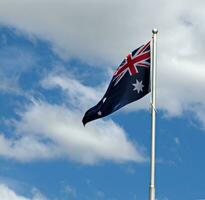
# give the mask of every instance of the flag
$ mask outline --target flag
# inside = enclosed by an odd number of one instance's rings
[[[124,106],[143,97],[150,92],[150,42],[146,43],[148,44],[143,45],[135,50],[126,57],[122,62],[115,72],[108,88],[105,94],[98,104],[88,110],[85,114],[82,121],[84,125],[89,122],[96,119],[101,118],[110,114],[114,112]]]

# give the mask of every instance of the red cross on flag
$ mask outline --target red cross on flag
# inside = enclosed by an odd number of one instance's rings
[[[133,51],[132,53],[128,54],[127,58],[123,60],[123,61],[116,71],[115,70],[114,77],[115,85],[118,83],[127,71],[129,72],[130,76],[134,75],[139,72],[138,71],[137,67],[146,67],[146,68],[150,66],[150,64],[148,61],[148,60],[150,57],[150,51],[146,49],[150,44],[150,42],[147,43],[147,44],[140,47],[137,51]]]

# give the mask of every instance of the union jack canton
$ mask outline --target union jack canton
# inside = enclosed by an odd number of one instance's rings
[[[149,68],[150,66],[150,42],[149,42],[145,45],[143,45],[139,48],[133,51],[132,53],[128,54],[127,58],[123,60],[123,61],[116,71],[115,70],[113,81],[115,81],[115,85],[119,82],[126,72],[129,72],[130,76],[134,75],[139,72],[138,71],[137,67],[144,67]]]

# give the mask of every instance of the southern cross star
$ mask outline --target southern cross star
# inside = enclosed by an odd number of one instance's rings
[[[140,81],[136,80],[136,83],[132,84],[134,87],[133,91],[137,90],[138,93],[143,92],[143,89],[144,85],[142,84],[142,80]]]

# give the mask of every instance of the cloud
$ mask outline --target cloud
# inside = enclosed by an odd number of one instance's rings
[[[0,156],[21,161],[30,161],[40,159],[44,159],[65,158],[86,164],[93,164],[102,160],[111,160],[117,162],[123,162],[132,161],[141,162],[145,161],[145,157],[138,147],[132,144],[132,142],[127,138],[124,130],[111,120],[98,122],[84,128],[81,121],[83,113],[88,107],[97,102],[102,94],[102,87],[93,88],[85,85],[73,78],[67,74],[66,75],[51,73],[41,83],[42,87],[47,90],[51,90],[55,88],[60,89],[65,97],[63,101],[62,105],[56,105],[49,103],[45,100],[31,100],[31,103],[23,108],[17,114],[18,120],[12,119],[13,135],[9,138],[3,133],[0,134]],[[1,59],[0,63],[2,67],[0,71],[0,75],[8,80],[9,76],[16,77],[11,79],[12,83],[16,79],[16,83],[23,72],[34,66],[35,56],[31,56],[30,51],[24,53],[23,49],[18,51],[18,48],[12,47],[6,47],[1,50],[0,55]],[[10,54],[15,55],[13,60],[8,59]],[[31,98],[27,96],[26,98]]]
[[[46,0],[40,1],[28,1],[24,0],[20,2],[16,0],[5,0],[0,3],[1,22],[5,24],[14,26],[26,32],[45,38],[53,43],[59,54],[63,52],[69,56],[79,57],[85,60],[92,60],[96,57],[100,63],[105,60],[113,62],[114,61],[118,62],[130,48],[135,48],[140,42],[148,39],[152,28],[156,25],[161,30],[165,38],[172,31],[177,30],[179,25],[178,18],[186,11],[186,1],[182,0],[178,2],[178,6],[173,2],[166,2],[159,0],[154,2],[138,1],[130,0],[129,4],[124,0],[120,2],[116,0],[108,1],[99,0],[98,2],[91,0],[81,1],[69,0],[71,1],[62,0],[58,1],[54,0],[50,1]],[[158,14],[156,15],[149,11],[153,10]],[[49,11],[47,8],[49,3]],[[179,30],[176,34],[180,34]],[[193,6],[187,9],[193,8]],[[147,11],[145,15],[145,10]],[[177,27],[173,29],[176,25]]]
[[[6,185],[4,184],[0,184],[0,199],[5,200],[46,200],[46,196],[45,198],[39,191],[35,189],[34,191],[33,189],[33,196],[30,198],[29,198],[19,195],[16,193]]]
[[[36,57],[31,50],[29,50],[26,48],[15,46],[9,45],[5,45],[0,47],[0,90],[5,92],[9,92],[16,93],[18,94],[22,92],[19,84],[19,80],[22,74],[27,71],[36,64]]]
[[[46,0],[42,1],[29,1],[23,0],[20,2],[16,0],[5,0],[0,2],[0,19],[3,24],[14,26],[26,33],[35,35],[50,41],[55,51],[64,58],[74,57],[102,66],[118,65],[124,56],[129,52],[145,41],[149,40],[151,34],[151,30],[154,26],[159,28],[158,49],[158,56],[157,107],[165,112],[167,116],[179,116],[196,104],[200,104],[204,109],[205,95],[202,93],[205,80],[204,42],[205,27],[202,19],[204,19],[204,12],[201,10],[204,6],[204,1],[200,0],[196,3],[192,0],[187,4],[186,0],[163,2],[165,1],[159,0],[153,2],[141,1],[120,1],[115,0],[109,1],[99,1],[87,0],[73,1],[57,0],[50,1]],[[140,106],[132,106],[129,110],[143,109],[148,107],[144,103]],[[49,11],[47,8],[49,3]]]
[[[13,26],[26,33],[35,35],[51,42],[53,48],[62,58],[73,57],[102,66],[106,62],[108,67],[121,61],[123,56],[149,38],[150,30],[154,25],[159,28],[158,55],[157,107],[165,112],[167,116],[180,116],[187,110],[193,112],[203,124],[205,118],[202,111],[205,107],[205,96],[202,92],[205,80],[203,52],[204,48],[201,44],[205,30],[204,23],[200,23],[204,12],[199,12],[204,2],[199,0],[197,4],[192,0],[188,4],[183,0],[177,2],[173,1],[166,2],[159,0],[152,2],[140,1],[131,0],[129,4],[125,1],[97,1],[90,0],[82,1],[67,1],[63,0],[57,1],[27,1],[5,0],[0,2],[0,19],[2,24]],[[93,163],[99,160],[113,160],[121,162],[131,160],[142,161],[143,157],[126,136],[125,131],[112,121],[103,121],[94,123],[84,129],[79,119],[82,117],[80,112],[100,97],[102,89],[94,88],[84,85],[78,81],[69,77],[55,76],[50,76],[41,83],[46,90],[55,87],[62,88],[73,106],[61,105],[53,105],[45,101],[36,101],[20,113],[21,120],[16,123],[20,137],[9,139],[2,136],[1,141],[6,143],[2,155],[9,155],[18,159],[29,160],[22,152],[19,158],[15,157],[13,151],[14,147],[24,152],[29,151],[18,146],[26,139],[35,143],[39,152],[44,152],[42,157],[50,158],[52,148],[55,156],[64,155],[71,159],[85,163]],[[140,104],[135,108],[133,103],[128,110],[147,109],[148,97],[146,103]],[[123,154],[118,146],[123,147]],[[149,11],[155,10],[156,15]],[[49,3],[49,11],[47,8]]]
[[[39,147],[45,146],[44,154],[45,153],[50,150],[46,146],[51,143],[55,148],[56,146],[54,153],[51,148],[49,155],[56,156],[55,152],[60,152],[60,156],[66,157],[72,160],[87,164],[93,164],[102,160],[110,160],[118,162],[134,161],[141,162],[145,161],[143,154],[132,144],[126,136],[126,132],[111,120],[103,121],[99,121],[90,125],[85,128],[81,123],[82,113],[77,110],[70,109],[63,106],[53,105],[43,102],[37,102],[28,107],[26,111],[22,113],[21,117],[22,117],[21,121],[17,122],[17,132],[23,136],[27,135],[36,137],[41,139]],[[39,152],[33,151],[34,155],[39,155]],[[28,155],[27,159],[29,159],[29,155],[28,151],[24,151]],[[23,145],[19,145],[20,149]],[[38,151],[42,151],[41,147]],[[26,157],[24,157],[26,161]]]
[[[0,145],[1,143],[0,151],[0,155],[3,157],[17,160],[22,161],[27,161],[39,159],[49,159],[59,155],[60,153],[55,145],[50,144],[46,144],[46,145],[38,138],[31,136],[24,136],[9,138],[5,138],[4,134],[0,134]]]
[[[116,162],[126,162],[131,161],[138,162],[142,162],[146,161],[146,157],[140,147],[138,147],[137,142],[135,145],[127,138],[126,133],[120,126],[111,120],[99,120],[92,123],[85,127],[82,125],[82,119],[85,108],[90,104],[96,103],[99,91],[94,88],[86,86],[76,80],[66,76],[53,74],[49,76],[42,81],[42,86],[48,90],[57,89],[55,88],[61,89],[66,98],[62,105],[53,104],[40,100],[34,100],[22,110],[18,112],[19,120],[12,120],[12,124],[14,124],[14,137],[6,138],[3,133],[0,136],[0,155],[9,158],[15,159],[21,161],[29,161],[39,159],[47,159],[66,158],[78,162],[86,164],[94,164],[99,162],[108,160]],[[70,105],[66,105],[68,101]]]
[[[95,104],[101,99],[103,95],[103,91],[105,91],[105,86],[101,86],[95,87],[87,86],[83,84],[74,78],[73,78],[67,73],[66,75],[61,73],[60,74],[56,73],[51,73],[41,81],[41,85],[46,89],[50,90],[56,88],[61,89],[64,93],[66,96],[64,101],[66,102],[66,101],[72,104],[73,106],[83,110],[87,109],[89,106],[93,106]]]

